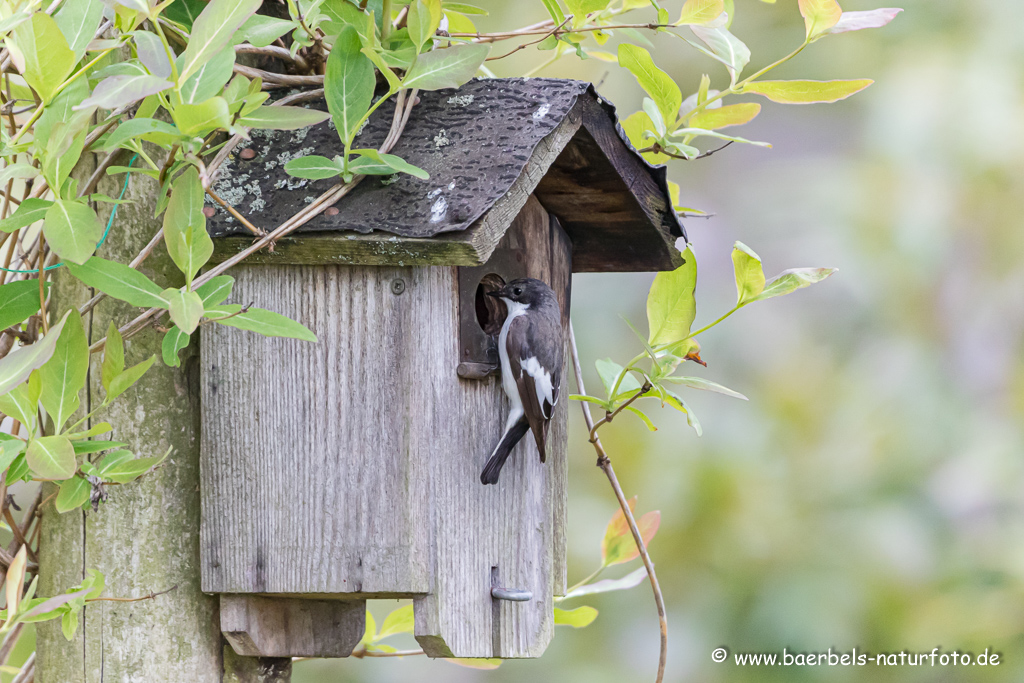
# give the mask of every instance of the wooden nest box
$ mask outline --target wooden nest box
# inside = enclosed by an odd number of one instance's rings
[[[553,634],[553,596],[564,594],[566,583],[567,438],[568,382],[565,375],[543,465],[532,438],[522,439],[494,487],[480,484],[480,470],[500,437],[509,406],[500,386],[495,335],[501,324],[483,293],[517,277],[538,277],[558,293],[567,329],[572,272],[665,271],[682,263],[674,244],[683,234],[668,194],[663,169],[648,166],[625,140],[612,109],[587,83],[547,79],[477,80],[455,91],[423,92],[393,153],[430,172],[429,181],[406,175],[366,178],[336,208],[235,268],[234,301],[270,308],[305,323],[319,338],[318,344],[245,334],[219,326],[204,327],[202,337],[202,588],[221,595],[221,628],[239,654],[269,656],[347,656],[363,635],[366,598],[414,598],[416,638],[430,657],[539,657]],[[290,158],[341,153],[339,138],[329,123],[294,132],[254,132],[247,153],[236,153],[216,183],[216,192],[255,223],[268,229],[280,224],[338,181],[293,179],[282,168]],[[251,243],[252,236],[220,208],[210,222],[221,261]],[[385,138],[394,110],[389,102],[370,121],[355,146],[376,148]],[[494,598],[491,588],[517,589],[526,602]]]

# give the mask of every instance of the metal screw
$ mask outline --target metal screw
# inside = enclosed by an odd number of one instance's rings
[[[496,587],[491,587],[491,597],[498,600],[503,600],[517,602],[526,602],[532,600],[532,592],[520,589],[511,589]]]
[[[404,280],[400,279],[394,279],[391,284],[391,290],[393,294],[397,295],[401,295],[405,290],[406,286]]]

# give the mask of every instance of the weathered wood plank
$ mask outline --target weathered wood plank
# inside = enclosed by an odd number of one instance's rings
[[[220,626],[225,638],[237,654],[252,657],[348,657],[365,632],[366,601],[312,600],[224,594],[220,596]]]
[[[203,429],[202,433],[203,503],[202,550],[204,591],[254,593],[350,594],[365,597],[400,597],[426,593],[430,587],[431,554],[429,533],[430,439],[435,399],[429,378],[440,371],[432,337],[452,333],[443,322],[453,316],[450,269],[323,266],[240,266],[232,299],[264,306],[301,320],[319,336],[319,344],[265,337],[220,326],[204,327],[202,334]]]
[[[552,425],[547,462],[541,464],[532,439],[523,439],[507,463],[496,486],[481,486],[479,473],[500,435],[509,406],[496,376],[481,380],[457,380],[450,411],[463,419],[445,419],[435,425],[439,437],[453,444],[452,456],[433,458],[435,469],[436,567],[433,593],[415,601],[416,637],[429,656],[490,657],[540,657],[550,640],[553,628],[553,590],[564,590],[564,502],[567,466],[566,451],[567,391],[557,406]],[[495,250],[522,254],[525,273],[500,273],[507,281],[523,274],[551,283],[567,311],[571,265],[567,240],[561,232],[553,235],[548,215],[532,197]],[[519,603],[497,601],[490,597],[493,573],[501,587],[530,590],[533,600]],[[448,351],[454,359],[459,349],[453,336]],[[482,276],[484,268],[473,271]]]

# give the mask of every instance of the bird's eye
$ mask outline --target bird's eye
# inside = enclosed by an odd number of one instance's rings
[[[519,296],[522,294],[522,289],[518,287],[513,290],[514,295]]]

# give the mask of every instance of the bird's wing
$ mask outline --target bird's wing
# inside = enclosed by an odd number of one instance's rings
[[[511,322],[506,340],[506,347],[511,371],[516,383],[525,414],[535,438],[542,463],[546,458],[546,442],[548,423],[551,418],[557,398],[558,379],[560,378],[560,367],[553,380],[552,371],[545,364],[547,354],[543,349],[537,348],[531,343],[530,323],[526,316],[520,316]]]

